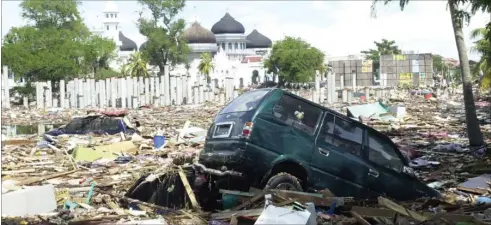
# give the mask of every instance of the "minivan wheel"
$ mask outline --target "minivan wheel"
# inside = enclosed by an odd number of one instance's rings
[[[269,179],[265,187],[265,190],[274,189],[284,190],[299,191],[303,191],[303,190],[298,178],[290,174],[282,172],[275,175]]]

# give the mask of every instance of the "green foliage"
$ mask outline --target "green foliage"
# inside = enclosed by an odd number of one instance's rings
[[[438,73],[442,73],[444,71],[445,63],[444,65],[444,60],[442,56],[435,54],[432,55],[433,65],[433,70],[437,72]]]
[[[18,94],[22,97],[27,97],[30,99],[34,98],[35,93],[36,89],[35,88],[30,82],[27,82],[23,85],[25,86],[16,86],[10,89],[10,93],[12,97],[14,94]]]
[[[84,69],[82,72],[88,73],[92,72],[96,74],[101,69],[110,70],[109,66],[109,62],[114,59],[115,59],[116,55],[115,51],[116,45],[112,40],[98,36],[99,35],[91,35],[83,44],[84,55],[83,58]]]
[[[120,75],[119,73],[109,68],[103,68],[101,69],[96,71],[95,74],[94,78],[100,80],[100,79],[104,79],[114,77],[119,77]]]
[[[185,62],[189,49],[186,41],[182,35],[185,27],[185,20],[176,18],[179,12],[185,7],[185,0],[138,0],[139,3],[149,9],[152,15],[150,19],[146,19],[141,17],[138,21],[138,26],[141,34],[147,37],[148,40],[145,46],[141,51],[143,52],[143,57],[148,61],[150,65],[155,65],[159,67],[160,73],[164,73],[164,66],[168,64],[175,65]]]
[[[138,76],[147,77],[149,76],[147,68],[147,61],[143,59],[141,52],[134,52],[130,57],[128,67],[128,72],[133,76]]]
[[[39,80],[59,80],[73,77],[83,73],[95,72],[99,68],[107,68],[107,62],[112,56],[115,46],[110,40],[93,36],[83,22],[77,7],[80,2],[76,0],[55,1],[41,0],[25,0],[20,4],[23,18],[29,21],[31,25],[20,27],[14,27],[6,34],[2,47],[2,65],[7,65],[14,73],[16,77],[24,77],[31,82]]]
[[[324,54],[318,49],[301,39],[287,36],[282,40],[275,43],[272,47],[271,54],[268,59],[265,60],[264,65],[268,73],[273,73],[277,74],[282,82],[306,82],[311,81],[315,74],[315,70],[322,70],[324,59]]]
[[[489,28],[477,28],[471,32],[471,38],[475,40],[474,44],[471,48],[472,51],[480,53],[482,56],[479,62],[470,70],[474,73],[474,77],[478,77],[482,73],[484,75],[480,83],[482,91],[491,88],[491,41],[487,38],[491,32]]]
[[[380,66],[380,56],[382,55],[395,54],[400,54],[401,50],[395,45],[395,41],[393,40],[382,39],[381,42],[374,41],[376,48],[362,51],[360,52],[365,55],[365,59],[368,60],[372,60],[372,68],[374,68],[374,72],[373,70],[374,75],[378,80],[379,76],[379,72],[378,70]]]
[[[202,53],[200,56],[201,61],[200,62],[198,66],[198,69],[201,74],[206,76],[208,83],[211,82],[210,76],[209,76],[215,67],[213,63],[213,61],[212,57],[210,53]]]

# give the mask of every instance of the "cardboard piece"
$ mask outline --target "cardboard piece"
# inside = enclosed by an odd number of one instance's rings
[[[88,148],[79,146],[75,148],[72,154],[73,158],[78,161],[87,161],[91,162],[101,158],[108,159],[115,159],[119,157],[123,153],[128,153],[133,155],[137,153],[137,148],[132,141],[125,141],[116,143],[113,144],[100,146],[96,146],[92,148]]]

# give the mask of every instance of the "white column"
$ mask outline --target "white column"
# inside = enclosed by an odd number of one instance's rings
[[[44,108],[44,103],[43,90],[42,83],[40,82],[36,82],[36,104],[38,109]]]
[[[139,105],[142,106],[147,104],[145,100],[145,93],[144,95],[145,88],[144,79],[143,77],[139,77],[138,80],[138,93]]]
[[[333,88],[332,79],[333,81],[332,76],[333,76],[332,72],[329,71],[327,75],[327,86],[326,84],[327,91],[327,100],[328,104],[331,104],[333,101],[333,95],[332,86]]]
[[[170,89],[170,101],[171,105],[175,105],[177,101],[176,98],[176,80],[177,82],[176,76],[172,74],[173,75],[169,75],[170,81],[169,87]]]
[[[127,76],[127,77],[123,79],[126,79],[126,102],[127,108],[133,108],[132,104],[133,88],[133,79],[131,77]]]
[[[9,90],[10,90],[8,78],[8,68],[7,66],[3,66],[2,71],[2,77],[3,95],[2,97],[4,101],[3,100],[2,106],[6,108],[10,108],[10,94]]]
[[[155,102],[155,76],[154,78],[153,76],[149,78],[150,83],[149,92],[149,104],[152,104],[152,106]]]
[[[335,83],[336,78],[335,80],[336,73],[332,73],[331,80],[332,78],[331,82],[333,86],[332,87],[332,102],[334,103],[338,102],[338,94],[337,89]]]
[[[159,96],[160,104],[161,106],[165,106],[166,104],[165,94],[166,89],[165,85],[166,83],[165,78],[166,77],[161,75],[160,78],[160,98]]]
[[[154,106],[158,106],[157,107],[161,105],[161,88],[160,77],[158,76],[156,77],[155,78],[155,93],[154,102]]]
[[[119,78],[119,93],[121,104],[121,108],[126,108],[126,94],[127,96],[126,89],[126,79],[124,78]]]
[[[105,91],[105,106],[108,107],[110,106],[111,92],[112,87],[111,86],[111,82],[110,78],[106,78],[105,81],[105,85],[104,83],[105,89],[104,87]]]
[[[355,71],[353,74],[352,72],[352,89],[353,93],[356,92],[357,86],[357,75]]]
[[[60,103],[60,107],[62,108],[66,108],[65,101],[66,98],[65,93],[65,88],[66,88],[65,84],[65,80],[60,80],[59,84],[60,92],[60,100],[59,98]]]
[[[111,107],[116,108],[117,106],[117,101],[116,103],[117,97],[117,92],[118,94],[117,83],[116,78],[111,78],[111,91],[110,89],[111,95]]]
[[[138,108],[140,103],[139,100],[139,85],[137,77],[132,77],[133,86],[132,97],[132,104],[133,108]]]
[[[193,102],[193,84],[191,82],[191,78],[190,74],[187,74],[186,90],[187,92],[187,104],[192,104]]]
[[[150,84],[150,80],[147,76],[144,80],[145,89],[144,87],[145,95],[145,102],[147,105],[152,104],[151,99]]]
[[[176,79],[176,105],[181,105],[182,103],[182,97],[183,99],[182,90],[182,80],[180,75],[177,75],[175,79]]]
[[[164,77],[164,100],[165,98],[164,105],[166,106],[171,104],[171,99],[170,92],[171,94],[170,77],[170,70],[169,66],[165,66]]]
[[[314,96],[314,102],[316,103],[320,103],[320,71],[318,70],[316,70],[315,79],[315,86],[314,93],[313,98]]]
[[[46,108],[51,108],[52,106],[52,85],[51,81],[46,81],[47,88],[46,93]]]

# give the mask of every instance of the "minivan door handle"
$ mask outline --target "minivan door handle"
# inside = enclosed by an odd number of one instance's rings
[[[325,156],[329,156],[329,151],[325,149],[321,148],[318,148],[319,153]]]
[[[375,170],[370,168],[368,174],[369,175],[374,177],[377,178],[379,177],[379,172]]]

